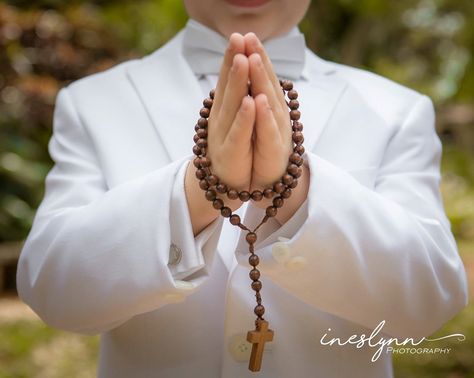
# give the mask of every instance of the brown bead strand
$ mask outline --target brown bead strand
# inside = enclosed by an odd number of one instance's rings
[[[256,232],[268,219],[277,215],[278,209],[284,205],[284,200],[290,197],[293,189],[298,185],[298,179],[302,173],[301,167],[304,161],[302,156],[305,151],[303,145],[304,138],[302,133],[303,125],[299,120],[301,116],[299,109],[298,94],[293,88],[293,83],[288,80],[279,80],[284,94],[288,96],[287,104],[291,121],[292,133],[293,151],[289,156],[287,169],[279,181],[275,182],[271,187],[249,191],[238,191],[221,182],[217,175],[211,172],[211,162],[207,155],[208,119],[214,100],[215,90],[211,90],[208,98],[203,100],[203,107],[199,110],[200,117],[195,126],[195,130],[193,152],[196,156],[193,161],[196,171],[196,177],[199,181],[199,186],[205,193],[205,198],[212,203],[213,208],[218,210],[223,217],[229,218],[229,222],[247,232],[246,240],[249,245],[249,263],[252,268],[248,274],[252,281],[251,288],[255,291],[256,305],[253,311],[257,317],[256,326],[259,319],[264,320],[263,316],[265,312],[260,292],[263,284],[260,280],[260,272],[257,268],[260,259],[254,252],[254,246],[257,240]],[[272,200],[272,204],[266,208],[264,218],[252,231],[242,223],[239,215],[233,214],[231,209],[225,205],[224,201],[217,194],[225,194],[229,200],[239,199],[244,202],[251,200],[260,201],[264,198]]]

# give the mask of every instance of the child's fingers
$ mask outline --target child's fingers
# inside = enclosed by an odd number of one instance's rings
[[[269,57],[265,50],[263,45],[258,38],[254,33],[251,32],[246,34],[243,38],[245,43],[245,53],[248,57],[253,54],[259,54],[262,60],[264,66],[267,72],[268,77],[270,80],[276,93],[281,93],[282,91],[278,78],[274,71],[273,66]],[[283,95],[279,96],[279,101],[284,110],[285,109],[286,103]]]
[[[277,146],[281,145],[281,138],[277,122],[274,116],[273,112],[266,95],[262,93],[255,97],[256,121],[256,142],[258,146],[264,146],[269,143],[270,145]]]
[[[255,103],[254,99],[248,96],[242,97],[242,99],[233,123],[226,137],[225,143],[232,149],[237,152],[240,156],[251,149],[251,142],[254,124],[255,124]]]
[[[218,113],[222,103],[223,99],[224,91],[227,84],[228,77],[233,61],[235,54],[245,54],[245,45],[244,40],[242,35],[238,33],[233,33],[230,37],[228,46],[226,50],[220,72],[218,81],[216,87],[216,91],[213,106],[215,112]]]
[[[220,136],[220,140],[224,139],[232,124],[242,102],[242,98],[247,96],[248,92],[249,65],[247,57],[242,54],[238,54],[234,56],[232,67],[229,72],[227,83],[223,95],[222,103],[218,115],[218,120],[219,124],[215,132]]]
[[[282,111],[281,106],[278,98],[273,86],[269,78],[261,58],[259,54],[253,54],[248,57],[249,63],[249,68],[252,93],[254,97],[258,96],[260,94],[265,94],[268,102],[278,119]]]

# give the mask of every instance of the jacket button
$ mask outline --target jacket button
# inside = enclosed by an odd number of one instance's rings
[[[282,242],[275,242],[272,248],[272,253],[273,257],[277,262],[282,263],[286,262],[289,259],[290,255],[290,251],[289,246]]]
[[[236,361],[240,362],[244,362],[249,361],[251,352],[252,346],[246,339],[246,335],[242,334],[237,334],[232,337],[229,343],[229,351],[232,356]]]
[[[295,256],[290,259],[290,260],[286,262],[285,267],[289,270],[293,272],[296,272],[302,270],[307,264],[307,260],[305,257],[301,256]]]
[[[192,282],[180,280],[174,280],[176,288],[186,290],[190,290],[195,288],[195,286]]]
[[[182,252],[181,250],[176,244],[172,243],[171,243],[169,251],[169,260],[168,265],[178,265],[181,260],[182,256]]]

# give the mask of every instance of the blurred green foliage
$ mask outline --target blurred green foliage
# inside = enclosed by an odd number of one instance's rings
[[[23,239],[29,230],[35,210],[43,195],[43,180],[51,165],[46,147],[50,136],[55,97],[59,88],[76,79],[107,68],[121,61],[149,53],[163,44],[185,24],[187,17],[181,0],[125,0],[121,1],[101,0],[92,1],[40,0],[34,1],[18,0],[0,3],[0,241]],[[474,149],[474,114],[472,105],[474,101],[474,74],[472,54],[474,50],[474,28],[471,22],[474,15],[474,2],[470,0],[407,0],[389,1],[367,0],[314,0],[308,13],[301,25],[310,47],[323,58],[372,70],[430,95],[437,103],[442,123],[438,125],[440,133],[466,148]]]
[[[38,320],[6,321],[0,328],[0,378],[30,378],[34,377],[55,378],[69,377],[74,378],[91,378],[96,376],[96,364],[99,341],[98,337],[89,337],[53,329]]]
[[[474,101],[474,73],[472,55],[474,48],[474,28],[472,24],[474,16],[474,2],[470,0],[404,0],[390,1],[368,0],[344,0],[330,1],[314,0],[310,11],[303,24],[303,28],[309,38],[309,44],[324,56],[334,60],[372,70],[430,95],[438,104],[448,101],[459,100]]]

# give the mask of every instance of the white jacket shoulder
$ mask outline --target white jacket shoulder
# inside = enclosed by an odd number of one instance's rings
[[[83,102],[87,104],[102,102],[113,98],[118,100],[131,89],[131,84],[127,78],[127,69],[141,61],[141,59],[131,59],[117,64],[103,71],[88,75],[70,83],[67,87],[70,94],[74,102],[79,104]]]
[[[399,123],[403,121],[411,110],[420,100],[424,99],[433,102],[427,96],[415,90],[373,72],[363,69],[330,61],[323,60],[317,57],[320,62],[322,61],[328,74],[346,82],[350,90],[362,98],[364,102],[389,123]]]

